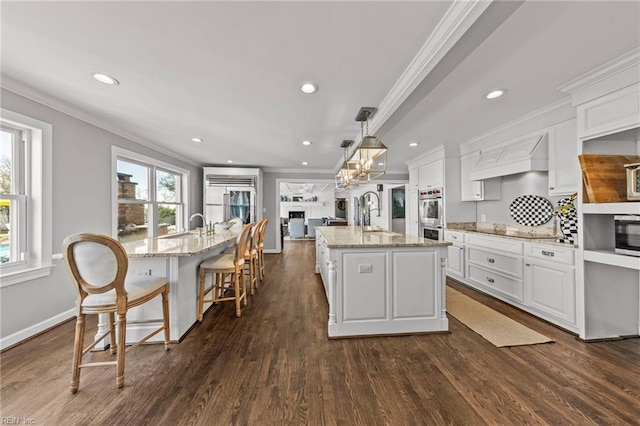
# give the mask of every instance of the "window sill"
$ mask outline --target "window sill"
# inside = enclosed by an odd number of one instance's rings
[[[50,264],[50,265],[41,266],[41,267],[30,268],[10,273],[0,275],[0,288],[11,286],[23,282],[32,280],[50,275],[52,269],[54,265]]]

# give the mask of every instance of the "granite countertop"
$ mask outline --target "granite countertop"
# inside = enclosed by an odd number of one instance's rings
[[[431,247],[448,246],[453,244],[449,242],[429,240],[421,237],[390,232],[376,227],[365,228],[363,233],[360,227],[352,226],[324,226],[322,227],[316,227],[316,232],[320,232],[327,242],[327,247],[332,248],[356,248],[367,247],[371,248],[390,247]]]
[[[560,247],[573,248],[578,247],[577,243],[572,244],[556,242],[556,236],[533,231],[525,228],[531,228],[522,226],[517,229],[512,229],[512,226],[482,227],[476,228],[473,226],[462,226],[458,227],[458,224],[450,224],[454,226],[452,228],[448,223],[447,231],[461,232],[488,236],[541,244],[551,245]]]
[[[154,238],[149,238],[122,243],[129,257],[180,257],[197,255],[206,251],[223,246],[236,239],[239,233],[238,231],[224,230],[208,236],[199,236],[194,233],[185,233]]]

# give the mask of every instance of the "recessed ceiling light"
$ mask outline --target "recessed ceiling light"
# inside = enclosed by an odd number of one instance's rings
[[[507,90],[505,89],[496,89],[498,90],[494,90],[487,94],[485,96],[486,99],[494,99],[499,97],[506,93]]]
[[[113,77],[110,76],[105,74],[99,73],[93,73],[92,76],[94,79],[102,83],[110,85],[119,85],[119,81]]]
[[[303,160],[302,165],[306,165],[305,166],[309,164],[308,162],[304,161]]]
[[[193,142],[203,142],[203,139],[195,137],[191,139]]]
[[[300,86],[300,90],[304,93],[309,94],[311,94],[317,91],[318,90],[318,86],[316,84],[312,83],[305,83]]]
[[[420,144],[416,142],[413,142],[409,143],[410,148],[411,147],[414,147],[419,145]]]
[[[312,142],[307,140],[306,140],[302,142],[303,145],[308,146],[312,144]]]
[[[232,163],[235,161],[231,160],[227,160],[227,163]]]

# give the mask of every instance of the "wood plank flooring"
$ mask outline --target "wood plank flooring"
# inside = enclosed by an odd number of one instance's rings
[[[97,425],[130,424],[167,425],[418,425],[573,424],[640,425],[640,339],[587,344],[576,340],[574,336],[507,305],[450,281],[450,286],[554,339],[557,343],[499,349],[451,317],[450,334],[327,340],[328,308],[319,276],[314,274],[314,241],[287,241],[282,255],[266,255],[267,277],[239,319],[235,317],[232,302],[213,307],[183,341],[166,353],[161,345],[142,346],[127,355],[124,389],[115,388],[115,372],[113,368],[83,370],[78,394],[69,393],[74,325],[72,321],[0,354],[0,415],[32,419],[39,425]],[[100,352],[91,356],[111,360],[111,354]]]

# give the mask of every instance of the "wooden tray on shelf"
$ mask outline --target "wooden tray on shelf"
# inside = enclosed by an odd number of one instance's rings
[[[584,185],[583,198],[583,203],[604,203],[627,202],[626,177],[626,170],[624,165],[627,164],[640,162],[640,156],[634,155],[612,155],[590,154],[581,154],[578,157],[582,172],[582,177]]]

